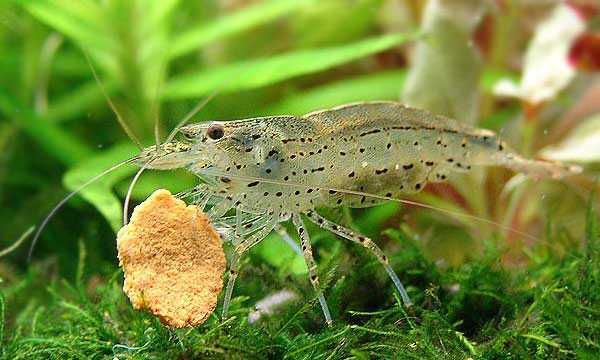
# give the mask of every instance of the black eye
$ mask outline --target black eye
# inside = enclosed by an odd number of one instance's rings
[[[207,130],[207,136],[211,139],[216,140],[222,138],[224,134],[224,130],[222,125],[218,124],[212,124]]]

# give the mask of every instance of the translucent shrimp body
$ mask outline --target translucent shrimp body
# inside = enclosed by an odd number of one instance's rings
[[[180,130],[185,138],[162,147],[163,154],[157,157],[156,148],[148,148],[139,160],[141,164],[151,156],[155,158],[148,167],[158,169],[185,167],[205,181],[192,192],[196,201],[204,205],[210,200],[215,204],[208,213],[214,221],[230,227],[235,250],[231,263],[223,310],[226,315],[241,255],[264,238],[281,222],[291,218],[299,233],[302,251],[309,269],[310,279],[317,292],[327,321],[332,320],[321,292],[309,239],[300,214],[322,227],[363,246],[374,254],[386,269],[406,304],[411,303],[401,283],[389,265],[386,257],[373,241],[322,217],[315,212],[314,208],[342,206],[357,207],[371,206],[385,198],[399,198],[402,194],[418,192],[429,182],[444,181],[451,172],[465,172],[476,166],[503,166],[539,177],[560,177],[578,170],[558,164],[524,159],[512,151],[490,131],[472,128],[449,119],[393,102],[370,102],[353,104],[300,116],[278,116],[186,126]],[[225,220],[224,216],[231,208],[236,210],[235,219]]]

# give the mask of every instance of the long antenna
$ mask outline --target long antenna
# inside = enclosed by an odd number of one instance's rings
[[[131,140],[141,149],[143,149],[143,145],[126,123],[123,119],[116,107],[107,93],[106,90],[93,66],[90,58],[87,51],[83,50],[84,55],[89,66],[95,79],[99,86],[104,97],[115,114],[120,125]]]
[[[130,200],[132,193],[134,187],[144,170],[157,158],[155,156],[145,163],[135,175],[130,184],[128,188],[124,202],[123,211],[123,226],[127,225],[128,221],[129,206]]]
[[[36,227],[32,226],[24,232],[18,240],[8,247],[2,250],[0,250],[0,258],[9,254],[13,251],[32,234],[35,228]]]
[[[154,115],[154,135],[155,139],[156,151],[158,152],[161,143],[160,138],[160,114],[159,116],[160,108],[160,102],[159,97],[164,79],[166,71],[167,63],[168,62],[163,59],[160,64],[159,71],[157,74],[158,78],[157,85],[155,91],[154,102],[152,108],[152,112]]]
[[[199,101],[197,105],[176,125],[166,139],[165,143],[172,141],[181,127],[183,126],[194,116],[205,106],[216,96],[223,90],[227,88],[227,86],[236,78],[232,77],[224,82],[218,88],[214,90],[203,100]]]
[[[160,147],[160,134],[159,121],[160,123],[159,115],[157,114],[155,114],[154,123],[154,130],[155,144],[155,148],[157,153]]]
[[[136,157],[126,160],[117,164],[95,176],[90,179],[63,198],[50,212],[44,219],[40,225],[34,236],[29,250],[28,255],[27,262],[31,261],[32,254],[35,246],[42,232],[45,228],[50,219],[54,216],[57,211],[74,196],[87,186],[93,183],[105,175],[117,169],[124,165],[132,163],[138,159],[137,155]]]
[[[183,126],[195,115],[215,97],[218,93],[218,91],[215,91],[204,99],[199,102],[176,126],[170,133],[165,141],[165,143],[172,141],[176,134],[179,129]]]

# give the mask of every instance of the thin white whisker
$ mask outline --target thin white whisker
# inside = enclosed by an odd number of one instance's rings
[[[153,157],[144,164],[138,171],[135,175],[130,184],[128,188],[124,202],[123,211],[123,226],[127,225],[128,222],[129,204],[133,189],[139,178],[143,172],[157,157]]]
[[[42,232],[45,228],[49,221],[62,206],[66,203],[83,189],[93,183],[107,174],[113,171],[122,166],[133,163],[134,161],[138,160],[138,156],[132,158],[119,163],[113,166],[108,169],[103,171],[90,179],[78,187],[73,191],[63,198],[49,213],[44,219],[40,225],[33,238],[28,254],[27,262],[31,261],[32,254],[36,244]]]
[[[194,116],[205,106],[219,93],[215,91],[197,104],[176,126],[170,133],[164,143],[170,143],[176,135],[178,130],[183,126]]]
[[[32,226],[24,232],[19,239],[12,244],[8,247],[2,250],[0,250],[0,258],[9,254],[12,252],[22,244],[33,232],[35,228],[36,227]]]
[[[135,135],[124,120],[118,111],[116,107],[107,93],[106,90],[93,66],[90,58],[87,52],[83,50],[84,55],[89,66],[95,79],[98,84],[104,97],[108,103],[110,107],[115,114],[120,125],[132,141],[141,149],[143,149],[143,146],[141,142]]]
[[[159,150],[161,141],[160,140],[160,101],[159,97],[164,80],[166,71],[165,70],[167,66],[167,61],[163,60],[160,64],[160,68],[157,75],[159,79],[155,91],[154,101],[151,112],[154,116],[154,133],[156,149],[157,153]]]

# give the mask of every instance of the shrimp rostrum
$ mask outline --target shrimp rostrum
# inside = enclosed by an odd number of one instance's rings
[[[311,283],[315,290],[327,321],[332,321],[320,286],[309,237],[304,224],[305,219],[363,247],[375,256],[388,273],[404,303],[409,306],[410,299],[382,250],[371,239],[324,218],[314,210],[320,207],[365,207],[422,190],[427,183],[444,181],[452,172],[465,172],[476,166],[502,166],[538,177],[559,177],[576,172],[577,168],[554,163],[525,159],[513,151],[491,131],[472,128],[447,118],[392,102],[370,102],[353,104],[299,116],[274,116],[223,122],[193,124],[180,128],[177,138],[160,146],[145,149],[137,160],[139,164],[151,169],[186,168],[202,180],[202,184],[182,196],[190,197],[202,207],[211,206],[208,213],[213,222],[228,229],[226,237],[231,241],[233,248],[223,306],[223,317],[227,314],[241,256],[264,238],[281,223],[290,219],[298,232]],[[234,211],[235,215],[225,216]]]

